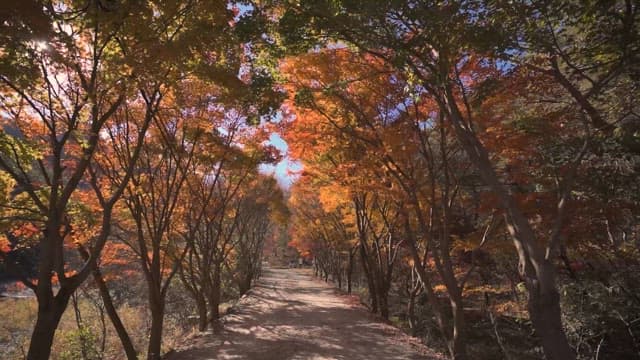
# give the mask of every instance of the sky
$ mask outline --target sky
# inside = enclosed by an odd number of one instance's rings
[[[301,163],[289,157],[288,150],[288,146],[285,140],[281,138],[280,133],[272,132],[267,143],[272,145],[282,153],[283,159],[275,165],[264,164],[260,165],[260,171],[265,174],[269,174],[275,177],[280,187],[286,190],[294,183],[298,175],[296,175],[302,168]]]
[[[302,165],[300,162],[290,158],[288,154],[288,146],[285,140],[276,132],[272,132],[267,143],[272,145],[280,151],[283,157],[281,161],[274,165],[266,164],[262,164],[258,167],[260,172],[274,176],[282,189],[288,190],[293,183],[297,178],[296,174],[302,170]],[[240,17],[253,9],[251,5],[240,4],[236,4],[239,11],[236,20]]]

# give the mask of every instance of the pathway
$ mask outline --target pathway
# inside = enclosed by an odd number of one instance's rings
[[[232,314],[225,316],[223,329],[219,333],[200,336],[190,342],[190,348],[169,355],[168,360],[242,359],[259,360],[311,359],[383,360],[443,359],[396,328],[377,321],[361,306],[353,304],[352,298],[335,294],[332,287],[312,277],[309,269],[265,269],[263,276],[250,295],[242,299]]]

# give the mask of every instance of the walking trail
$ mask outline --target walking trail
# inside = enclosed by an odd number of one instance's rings
[[[189,347],[178,351],[166,358],[170,360],[237,359],[264,360],[305,359],[386,360],[445,359],[392,326],[379,322],[361,306],[355,304],[352,298],[335,294],[332,287],[312,277],[311,271],[307,269],[278,269],[268,268],[263,270],[263,276],[250,293],[241,300],[232,313],[224,317],[222,328],[214,333],[202,335],[190,341]]]

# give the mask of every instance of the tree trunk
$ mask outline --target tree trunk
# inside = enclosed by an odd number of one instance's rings
[[[54,298],[50,293],[46,295],[47,299],[38,298],[38,307],[37,318],[32,335],[27,357],[28,360],[45,360],[49,359],[54,338],[55,333],[61,318],[66,308],[71,295],[66,289],[60,289],[58,293]]]
[[[379,286],[378,293],[378,300],[380,315],[381,315],[383,319],[388,320],[389,318],[388,294],[388,293],[384,288],[383,286]]]
[[[161,360],[161,353],[162,337],[164,313],[164,302],[158,295],[157,298],[152,300],[150,305],[151,315],[151,327],[148,348],[148,353],[147,360]]]
[[[552,360],[575,359],[575,354],[569,344],[563,328],[561,318],[560,295],[556,288],[555,281],[552,274],[545,274],[544,271],[549,269],[553,272],[553,264],[547,260],[541,267],[548,269],[543,270],[538,282],[529,282],[528,287],[529,293],[528,310],[533,326],[541,340],[544,353],[547,359]]]
[[[119,316],[105,281],[97,264],[93,267],[92,272],[96,286],[97,286],[106,311],[123,347],[128,360],[136,360],[138,359],[136,351],[126,329]],[[80,246],[78,250],[82,258],[86,261],[88,260],[90,255],[84,247]]]
[[[361,260],[364,273],[368,284],[369,296],[371,304],[371,313],[377,313],[379,308],[378,309],[378,304],[377,293],[371,270],[368,265],[368,261],[363,243],[360,247]]]
[[[52,218],[47,225],[46,229],[43,236],[39,241],[40,257],[38,268],[38,274],[36,287],[34,289],[38,303],[37,318],[32,334],[27,357],[28,360],[45,360],[49,358],[56,330],[69,301],[77,286],[71,288],[67,287],[62,284],[56,295],[53,295],[52,275],[54,270],[54,265],[56,260],[63,261],[58,250],[62,248],[63,239],[60,235],[60,222]]]
[[[540,247],[528,220],[501,182],[492,165],[487,150],[464,119],[457,105],[452,89],[447,85],[445,89],[445,96],[440,105],[449,117],[460,144],[476,167],[481,178],[497,195],[501,205],[506,213],[506,224],[519,257],[520,274],[524,277],[529,293],[529,311],[531,320],[536,331],[541,338],[544,353],[549,360],[571,360],[576,358],[575,354],[569,344],[562,326],[561,317],[560,300],[555,279],[555,269]],[[553,250],[553,243],[548,246]]]
[[[382,318],[386,320],[389,320],[389,315],[388,294],[390,286],[390,281],[387,281],[387,277],[382,273],[383,269],[375,269],[376,277],[375,282],[378,300],[379,312]]]
[[[210,319],[212,322],[220,318],[219,307],[220,303],[221,285],[221,265],[216,264],[214,269],[211,286],[208,293],[207,297],[209,301],[210,313]]]
[[[115,305],[114,305],[108,289],[99,269],[95,268],[93,272],[95,282],[99,290],[106,311],[117,334],[122,345],[128,360],[137,360],[138,358],[137,353],[129,336],[127,331],[118,314]]]
[[[244,275],[245,275],[240,284],[239,285],[239,292],[240,296],[244,295],[245,294],[249,291],[251,287],[252,281],[254,277],[253,271],[249,269]]]
[[[349,259],[347,271],[347,293],[350,294],[352,293],[352,281],[354,256],[356,254],[350,250],[349,255]]]
[[[409,294],[409,299],[407,307],[407,314],[409,326],[411,330],[411,336],[415,336],[416,334],[416,330],[415,307],[415,302],[417,291],[411,291]]]
[[[208,323],[207,305],[206,301],[204,297],[201,293],[198,293],[196,300],[196,304],[198,313],[198,330],[201,332],[206,331],[209,321]]]
[[[450,303],[452,308],[453,324],[453,332],[450,343],[450,352],[454,360],[465,360],[469,357],[467,356],[465,331],[464,310],[462,298],[461,294],[457,294],[450,297]]]

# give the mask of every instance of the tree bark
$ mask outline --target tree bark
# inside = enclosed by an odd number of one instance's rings
[[[151,318],[152,319],[149,339],[147,360],[161,360],[161,354],[162,338],[164,314],[164,300],[159,297],[151,295],[153,297],[150,302]]]
[[[138,358],[137,353],[125,327],[120,318],[111,297],[108,289],[99,269],[97,267],[93,272],[95,282],[99,290],[105,309],[118,336],[122,345],[128,360],[137,360]]]
[[[452,332],[453,332],[450,344],[450,352],[455,360],[464,360],[468,358],[467,353],[465,331],[464,308],[461,294],[450,296],[450,303],[452,308],[453,324]]]
[[[409,296],[409,300],[407,306],[407,315],[408,319],[409,327],[411,330],[411,335],[414,336],[416,335],[416,330],[415,307],[415,301],[417,293],[417,291],[410,291]]]
[[[62,282],[56,296],[53,295],[53,288],[52,275],[55,270],[60,267],[60,263],[64,261],[62,251],[63,238],[60,231],[62,221],[52,216],[46,227],[43,236],[39,241],[40,255],[40,262],[38,268],[38,281],[34,288],[38,304],[37,319],[33,331],[27,355],[27,360],[45,360],[49,358],[56,330],[71,297],[79,285],[79,283]],[[64,278],[64,274],[57,274],[60,279]]]
[[[201,333],[206,330],[209,323],[208,318],[206,300],[202,294],[198,292],[196,300],[196,305],[198,313],[198,329]]]
[[[541,339],[545,356],[550,360],[570,360],[576,358],[575,354],[570,346],[563,329],[561,320],[560,299],[555,278],[555,268],[549,259],[538,245],[533,229],[513,198],[507,191],[499,179],[493,167],[486,149],[466,122],[456,104],[452,89],[448,86],[444,89],[445,97],[440,104],[442,111],[446,112],[452,124],[457,137],[461,145],[478,171],[483,180],[499,198],[500,203],[506,214],[505,218],[508,229],[519,257],[519,270],[525,281],[529,294],[529,303],[528,307],[533,325]]]
[[[245,294],[250,290],[254,276],[254,272],[249,265],[249,269],[247,269],[245,274],[244,275],[243,279],[241,279],[239,286],[239,292],[240,296],[244,295]]]
[[[363,269],[367,282],[369,292],[369,296],[371,305],[371,313],[378,313],[378,304],[377,293],[370,267],[368,265],[368,261],[365,248],[361,242],[360,247],[361,260]]]
[[[220,303],[221,285],[221,268],[220,264],[216,264],[212,275],[211,288],[210,288],[207,296],[209,304],[210,309],[210,321],[214,321],[220,319],[219,307]]]
[[[554,276],[555,270],[554,265],[549,261],[545,261],[542,265],[542,269],[539,276],[540,281],[527,281],[527,287],[529,291],[528,309],[533,326],[541,340],[545,356],[549,360],[575,359],[575,354],[573,350],[569,345],[562,324],[561,318],[560,295],[556,288]]]
[[[105,281],[97,264],[95,264],[92,270],[95,283],[98,289],[107,313],[123,347],[123,349],[128,360],[136,360],[138,359],[136,351],[126,329],[119,316]],[[86,261],[89,259],[90,254],[84,247],[80,246],[78,250],[82,258]]]
[[[347,271],[347,293],[350,294],[352,293],[352,281],[354,256],[355,254],[354,252],[350,250],[349,253],[349,259]]]
[[[49,359],[54,338],[55,333],[61,318],[68,304],[71,294],[65,289],[61,288],[55,298],[51,293],[47,294],[45,300],[38,296],[38,307],[37,318],[32,335],[27,357],[28,360],[45,360]]]
[[[388,291],[385,290],[383,286],[378,287],[378,298],[379,308],[380,314],[383,319],[388,320],[389,318],[388,294]]]

